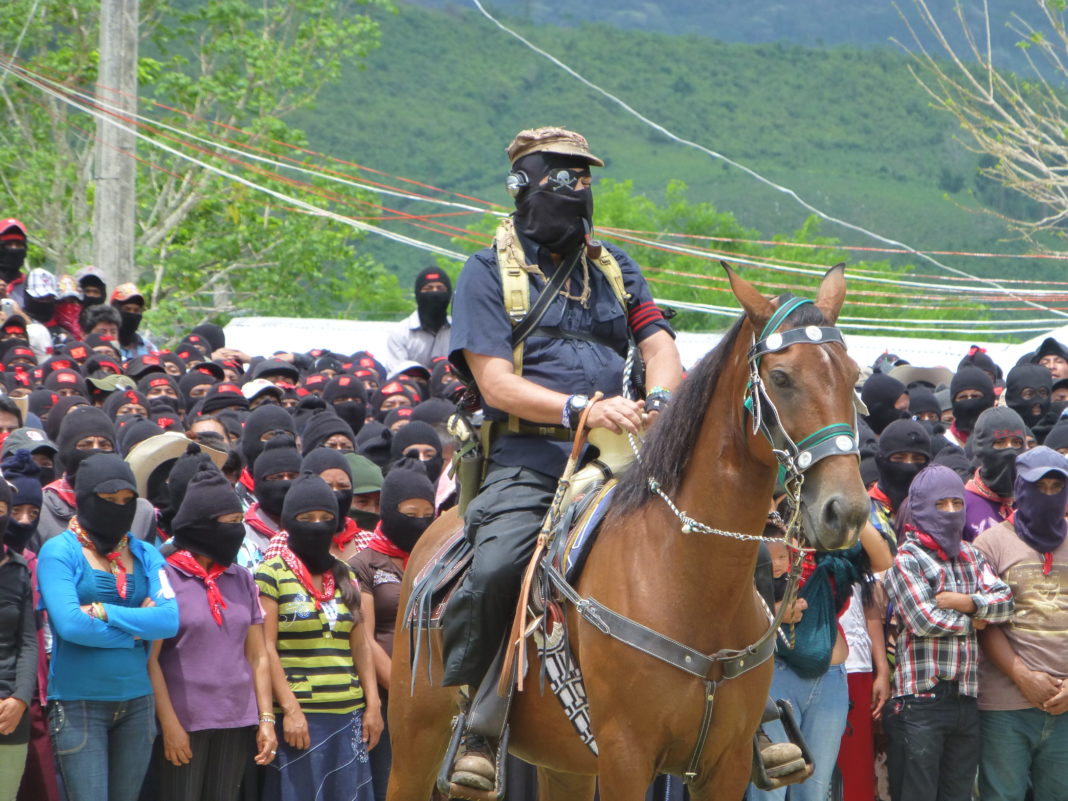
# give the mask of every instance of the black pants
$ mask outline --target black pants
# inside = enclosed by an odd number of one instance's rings
[[[186,765],[175,766],[163,757],[162,737],[157,738],[154,755],[159,801],[236,801],[246,767],[254,758],[256,726],[239,728],[204,730],[189,733],[192,760]]]
[[[526,468],[492,465],[479,494],[469,505],[466,512],[466,536],[475,546],[472,568],[450,602],[443,623],[444,685],[478,685],[489,668],[513,620],[523,572],[534,550],[537,534],[554,495],[558,479]]]
[[[888,770],[892,801],[970,801],[978,764],[979,750],[979,717],[976,698],[958,694],[957,682],[940,682],[928,693],[898,697],[891,701],[884,716],[884,727],[889,739]]]

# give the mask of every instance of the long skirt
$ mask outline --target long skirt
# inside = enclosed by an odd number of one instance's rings
[[[311,746],[305,750],[294,749],[285,742],[282,715],[277,719],[278,752],[274,761],[267,767],[263,801],[374,801],[370,763],[367,749],[362,737],[362,710],[344,714],[306,713]]]

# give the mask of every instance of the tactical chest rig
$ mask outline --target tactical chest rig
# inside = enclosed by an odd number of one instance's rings
[[[589,332],[539,327],[540,322],[551,303],[582,260],[596,268],[607,280],[625,315],[629,312],[630,295],[625,288],[622,271],[617,261],[607,248],[595,242],[583,247],[561,264],[549,279],[536,264],[530,264],[516,233],[512,217],[504,218],[496,231],[494,246],[501,280],[503,304],[512,326],[513,368],[516,375],[522,376],[525,340],[531,335],[580,340],[616,347],[615,343],[610,343]],[[504,433],[519,433],[566,441],[572,438],[572,431],[558,425],[535,425],[522,423],[517,415],[509,414],[507,422],[483,421],[479,437],[459,424],[454,432],[463,444],[457,453],[456,468],[460,482],[460,512],[464,511],[484,479],[486,462],[493,442]],[[546,283],[531,305],[531,275],[537,275]],[[476,454],[481,449],[481,458]]]

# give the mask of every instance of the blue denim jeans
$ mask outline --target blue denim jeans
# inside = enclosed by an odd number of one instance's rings
[[[770,694],[772,698],[787,700],[791,703],[814,762],[814,774],[803,783],[773,791],[760,791],[751,786],[747,797],[752,801],[826,801],[829,793],[842,735],[845,729],[849,705],[847,677],[844,665],[831,665],[825,674],[813,679],[804,679],[785,663],[776,658]],[[765,731],[773,742],[785,742],[787,738],[782,726],[778,721],[765,725]]]
[[[980,711],[980,744],[979,779],[980,797],[985,801],[1023,801],[1029,786],[1033,786],[1034,798],[1043,801],[1068,801],[1068,715],[1051,715],[1036,708],[1007,711]]]
[[[137,801],[151,755],[156,731],[154,697],[150,694],[126,701],[117,702],[80,700],[52,701],[49,710],[49,723],[54,752],[66,789],[68,801]]]

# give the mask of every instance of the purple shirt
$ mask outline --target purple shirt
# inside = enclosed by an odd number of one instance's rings
[[[1005,518],[1001,512],[1001,504],[986,498],[966,489],[964,494],[965,506],[965,526],[963,536],[964,541],[972,542],[984,531],[1000,524]]]
[[[159,661],[173,708],[183,728],[187,731],[255,726],[259,719],[251,667],[245,657],[245,642],[250,625],[263,623],[258,589],[249,571],[234,563],[216,580],[226,608],[222,609],[223,625],[218,625],[211,614],[204,581],[167,562],[166,570],[177,599],[180,623],[177,635],[163,641]]]

